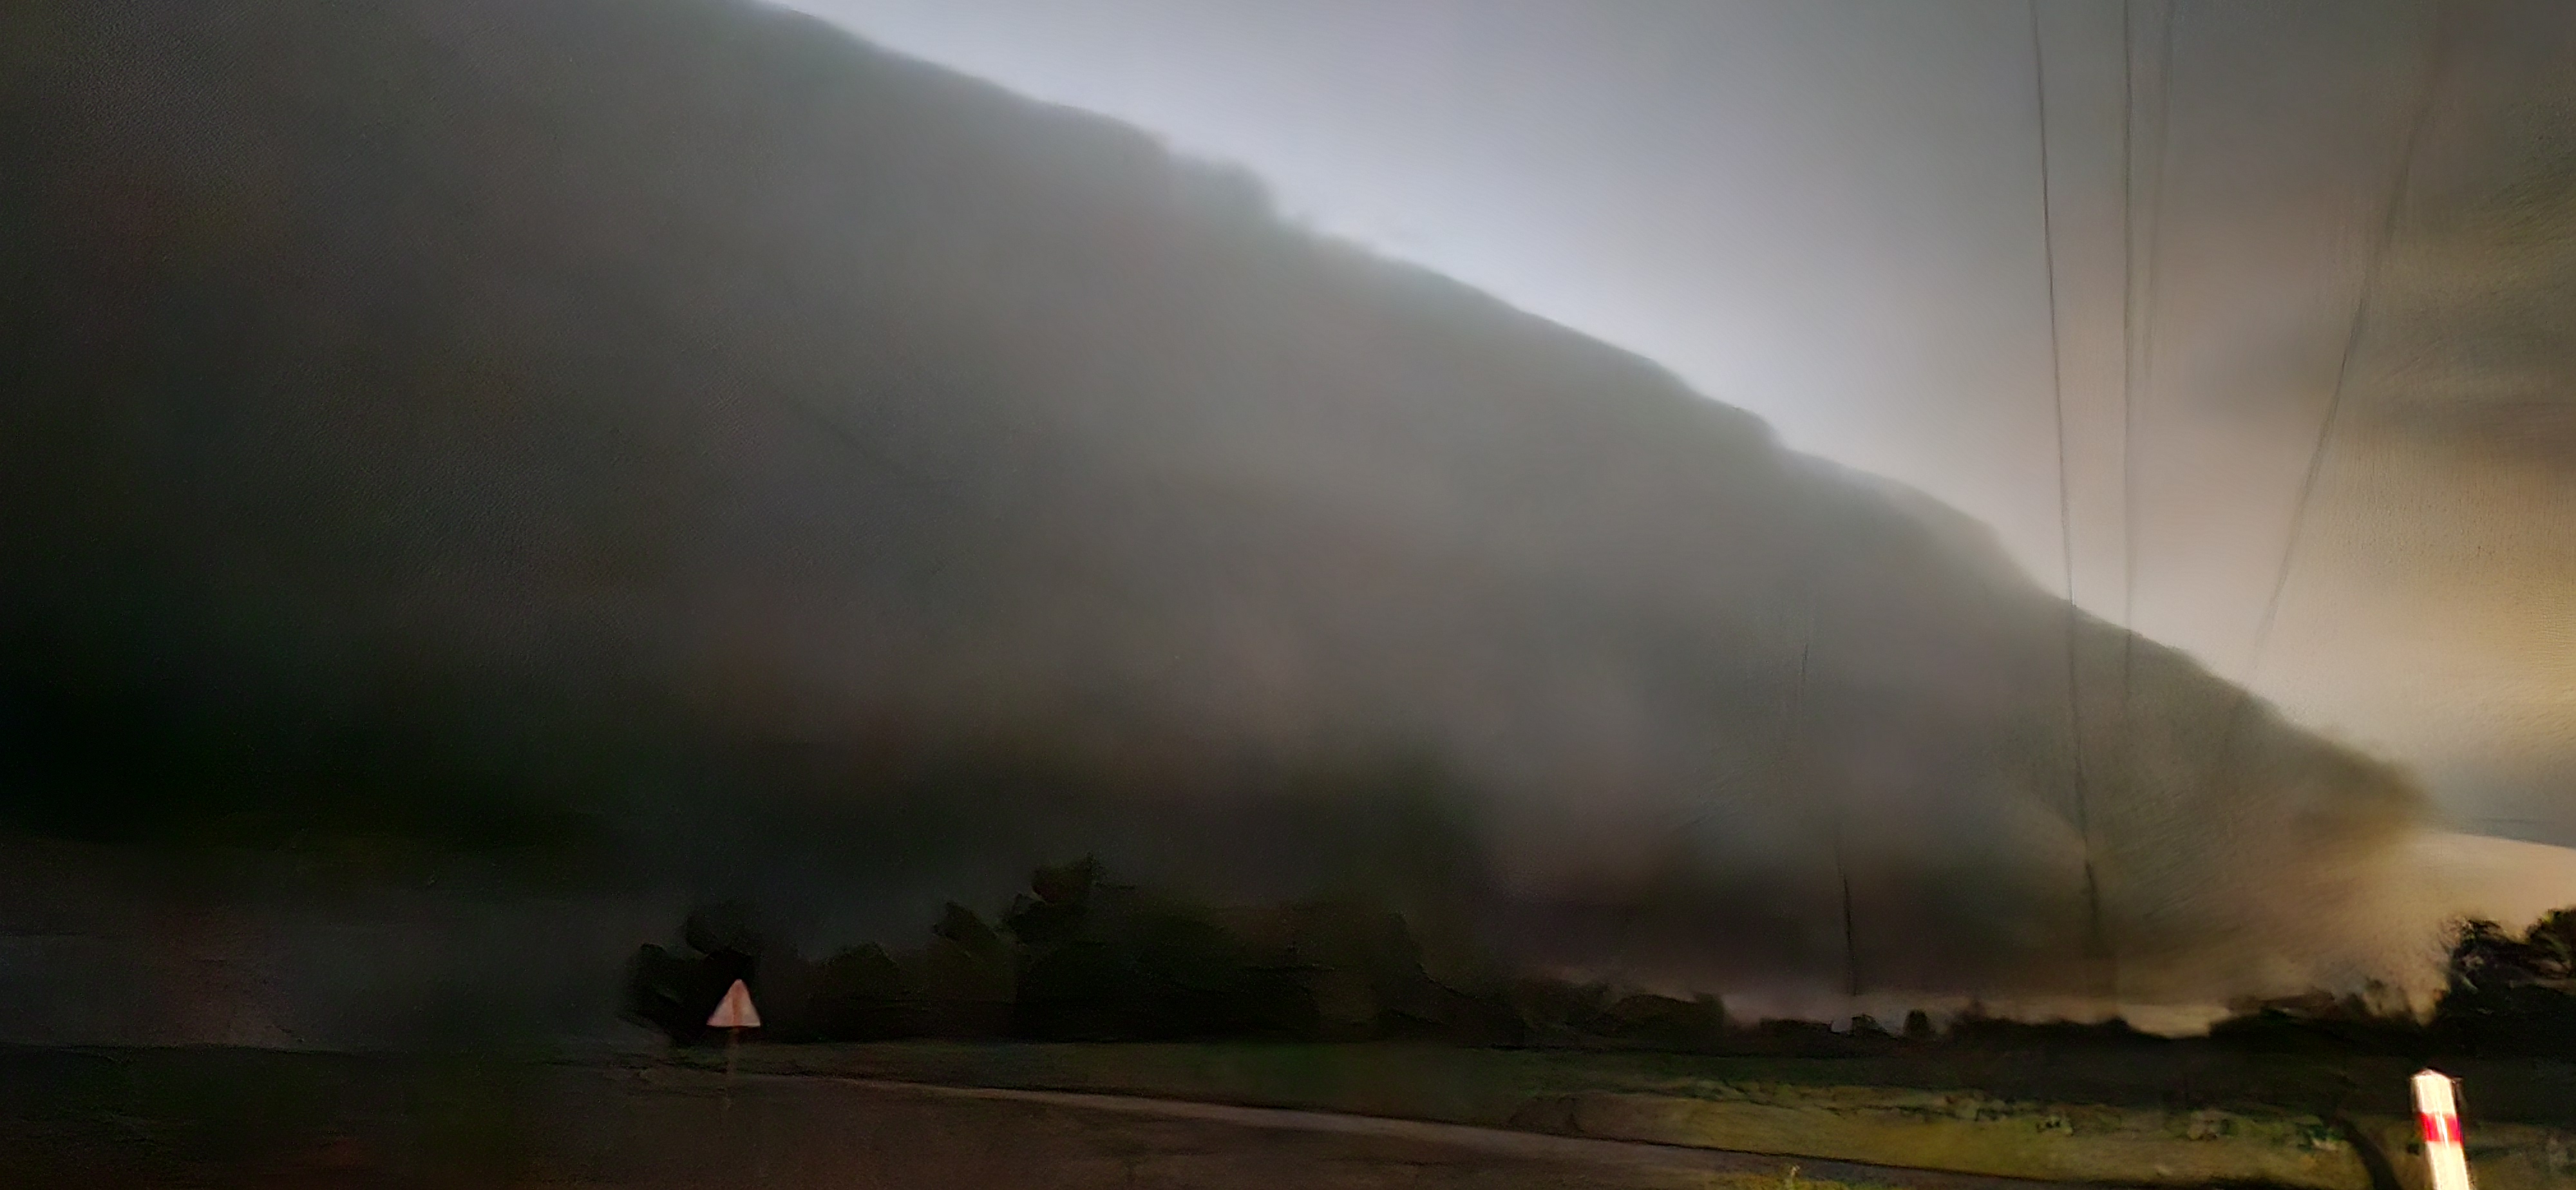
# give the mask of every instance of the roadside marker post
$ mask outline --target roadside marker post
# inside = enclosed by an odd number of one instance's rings
[[[2427,1068],[2412,1076],[2413,1095],[2420,1123],[2431,1190],[2472,1190],[2459,1115],[2455,1079]]]
[[[759,1028],[761,1022],[744,980],[737,978],[731,985],[708,1019],[708,1026],[728,1030],[726,1078],[727,1107],[730,1103],[730,1089],[734,1075],[741,1031],[746,1028]],[[2436,1190],[2450,1190],[2446,1186]]]

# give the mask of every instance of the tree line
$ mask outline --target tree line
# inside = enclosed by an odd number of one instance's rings
[[[1921,1011],[1887,1024],[1861,1017],[1840,1032],[1803,1022],[1731,1023],[1717,997],[1684,999],[1479,967],[1438,972],[1404,915],[1358,901],[1325,899],[1255,910],[1224,910],[1111,880],[1091,858],[1040,869],[997,921],[951,902],[920,946],[894,952],[872,942],[812,960],[771,935],[743,904],[714,905],[689,915],[680,948],[643,945],[629,967],[625,1014],[684,1045],[707,1040],[706,1016],[735,978],[748,982],[762,1011],[764,1039],[791,1043],[926,1038],[1060,1040],[1436,1040],[1475,1045],[1557,1045],[1697,1051],[1839,1051],[1901,1044],[2111,1044],[2150,1040],[2119,1021],[2089,1025],[2009,1022],[1972,1011],[1938,1032]],[[2430,1056],[2449,1053],[2576,1057],[2576,908],[2554,912],[2520,935],[2483,919],[2456,924],[2450,939],[2446,989],[2428,1020],[2385,995],[2309,996],[2244,1005],[2211,1033],[2216,1043],[2252,1049],[2311,1048]]]
[[[1724,1010],[1715,997],[1686,1000],[1542,978],[1433,977],[1417,933],[1401,914],[1354,901],[1328,899],[1257,910],[1223,910],[1110,880],[1094,860],[1043,868],[996,922],[952,902],[920,947],[894,952],[871,942],[813,961],[768,935],[744,906],[726,904],[691,914],[680,949],[643,945],[630,967],[626,1014],[685,1045],[705,1038],[704,1018],[734,978],[747,980],[762,1011],[764,1038],[779,1041],[853,1041],[921,1037],[1101,1040],[1418,1038],[1474,1044],[1520,1044],[1583,1040],[1671,1048],[1707,1044],[1725,1028]]]

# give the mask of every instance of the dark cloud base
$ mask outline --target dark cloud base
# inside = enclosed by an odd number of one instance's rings
[[[9,740],[0,811],[22,830],[117,844],[293,854],[317,836],[402,840],[430,855],[515,854],[625,896],[745,896],[818,936],[916,928],[928,905],[1007,894],[1033,865],[1092,852],[1141,879],[1252,902],[1355,887],[1545,963],[1655,981],[1841,984],[1840,870],[1854,890],[1877,984],[1940,990],[2096,992],[2080,889],[2087,839],[2134,995],[2181,999],[2363,978],[2390,928],[2363,919],[2420,797],[2400,775],[2294,730],[2178,655],[2067,614],[1946,508],[1779,449],[1764,426],[1634,359],[1445,281],[1295,232],[1239,176],[1173,161],[1143,135],[889,56],[801,18],[696,0],[414,0],[372,5],[21,5],[0,16],[0,360],[0,729]],[[2079,773],[2065,687],[2070,638],[2091,672],[2129,675],[2116,704],[2091,689]]]

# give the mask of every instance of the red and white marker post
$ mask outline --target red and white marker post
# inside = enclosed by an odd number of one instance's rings
[[[2466,1158],[2454,1079],[2428,1068],[2412,1077],[2413,1095],[2420,1122],[2431,1190],[2473,1190]]]
[[[744,981],[736,978],[707,1020],[708,1027],[728,1029],[726,1080],[728,1109],[731,1083],[733,1079],[741,1030],[760,1027],[761,1022]],[[2436,1190],[2449,1190],[2438,1186]]]

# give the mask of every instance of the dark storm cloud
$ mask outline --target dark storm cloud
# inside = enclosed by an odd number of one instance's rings
[[[2299,732],[2178,654],[2070,613],[2021,577],[1982,527],[1922,496],[1781,450],[1766,427],[1637,359],[1445,280],[1289,229],[1240,176],[1175,163],[1145,135],[880,53],[804,20],[709,3],[417,1],[360,7],[107,4],[6,16],[6,243],[5,644],[9,813],[24,826],[95,836],[260,840],[308,832],[603,849],[626,888],[749,894],[818,933],[907,928],[942,897],[997,898],[1036,863],[1096,850],[1121,871],[1245,900],[1366,886],[1533,961],[1702,986],[1839,987],[1848,964],[1832,886],[1851,875],[1872,984],[1916,992],[2094,995],[2080,885],[2090,836],[2127,997],[2178,1002],[2400,970],[2431,923],[2391,880],[2421,797],[2401,773]],[[2079,770],[2065,682],[2071,646],[2093,667],[2129,659],[2116,721],[2090,717]]]
[[[2569,8],[2546,0],[2460,4],[2068,0],[2039,6],[2049,110],[2055,285],[2041,257],[2029,9],[2019,3],[1588,6],[1458,0],[1267,5],[1247,1],[795,0],[889,43],[1046,98],[1111,113],[1278,180],[1296,217],[1469,279],[1514,302],[1669,363],[1696,388],[1761,413],[1796,447],[1905,480],[1982,519],[2044,587],[2061,584],[2062,516],[2072,520],[2076,594],[2091,612],[2132,624],[2281,702],[2295,718],[2419,766],[2454,823],[2536,812],[2452,775],[2576,738],[2561,640],[2568,576],[2536,577],[2531,559],[2564,557],[2555,527],[2576,512],[2564,474],[2564,227],[2554,214],[2568,115]],[[2434,67],[2433,113],[2305,540],[2285,541],[2410,120]],[[2274,642],[2255,643],[2286,552],[2299,558]],[[2062,379],[2069,497],[2061,514],[2052,379]],[[2576,823],[2552,809],[2548,838],[2576,842]],[[2525,785],[2534,800],[2576,772]]]

